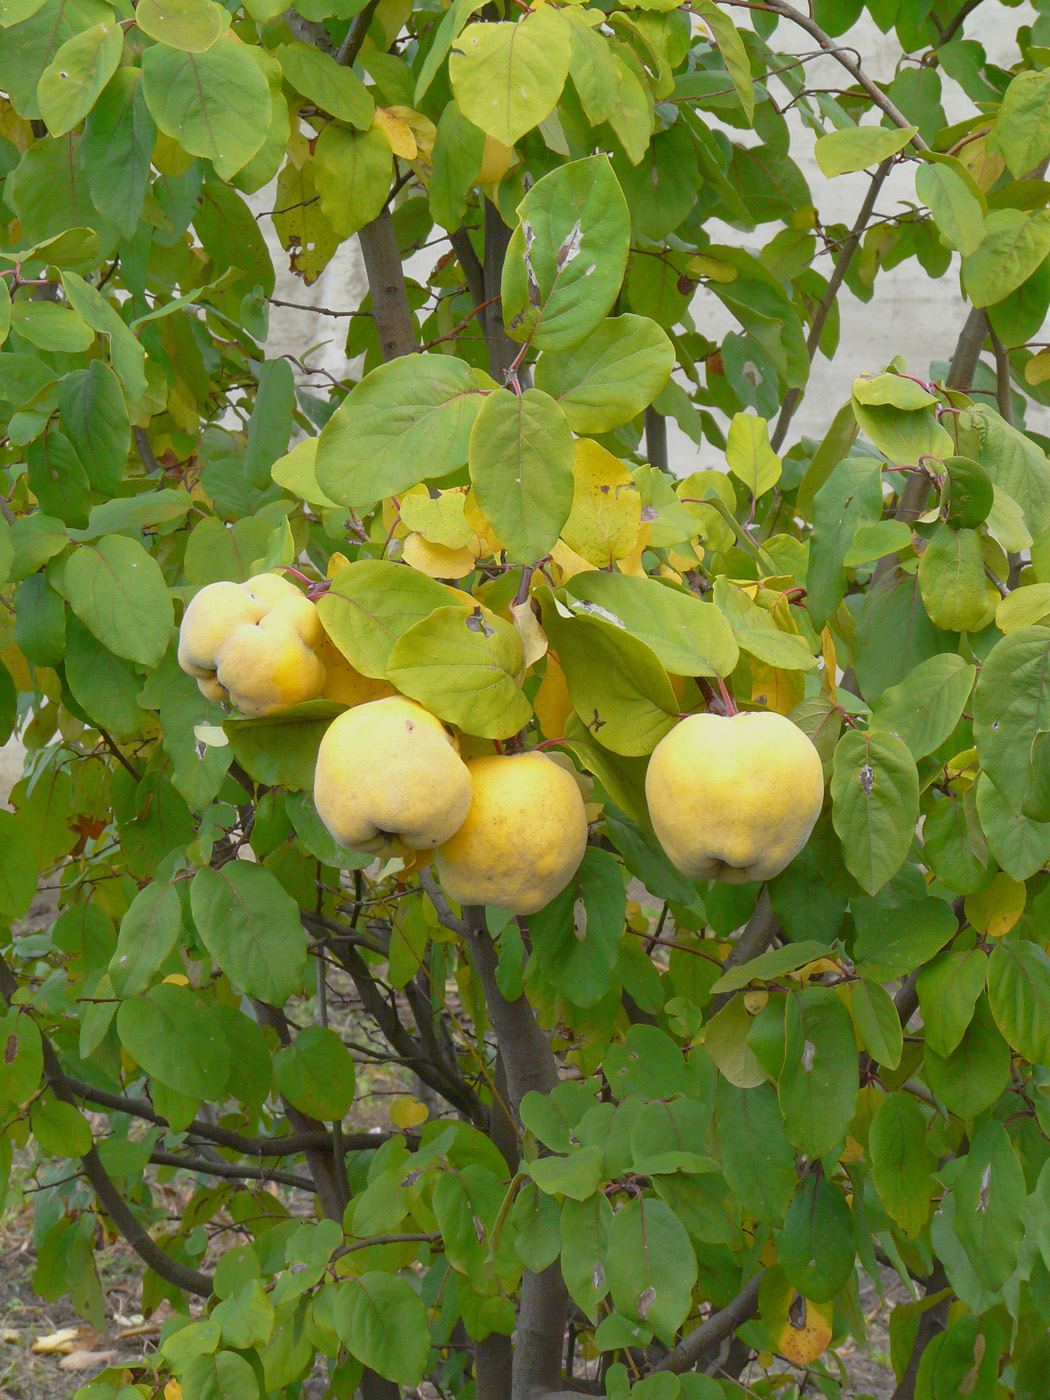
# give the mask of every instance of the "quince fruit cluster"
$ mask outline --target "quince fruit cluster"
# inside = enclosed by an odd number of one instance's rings
[[[327,728],[318,752],[314,790],[315,807],[334,839],[347,849],[390,855],[430,851],[445,893],[461,905],[492,905],[523,916],[544,908],[569,882],[581,863],[587,842],[587,819],[579,784],[560,764],[539,753],[461,758],[457,739],[441,721],[422,706],[395,693],[387,683],[361,677],[328,639],[315,607],[293,583],[274,574],[260,574],[241,584],[219,582],[201,589],[186,608],[180,630],[178,661],[209,699],[231,703],[247,715],[260,718],[314,698],[329,698],[350,707]]]
[[[204,586],[187,605],[180,629],[178,660],[182,669],[197,679],[199,690],[210,700],[230,703],[250,717],[264,717],[312,699],[323,698],[351,705],[394,693],[387,683],[360,676],[328,639],[315,606],[292,582],[272,572],[253,576],[241,584],[224,581]]]

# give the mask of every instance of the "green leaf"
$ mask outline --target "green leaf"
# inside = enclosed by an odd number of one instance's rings
[[[66,616],[65,678],[74,699],[90,720],[101,725],[116,737],[128,736],[138,732],[146,718],[136,699],[142,688],[142,679],[134,664],[112,654],[75,616]]]
[[[236,1352],[223,1350],[194,1358],[180,1373],[182,1391],[188,1400],[257,1400],[259,1388],[255,1373],[247,1360]]]
[[[531,714],[531,707],[515,678],[523,669],[524,659],[520,635],[510,623],[486,609],[459,604],[439,608],[404,632],[392,646],[387,661],[387,677],[398,690],[419,702],[442,719],[480,737],[501,739],[510,737],[524,726]]]
[[[713,591],[714,602],[726,616],[740,648],[771,666],[791,670],[813,670],[817,662],[805,638],[797,634],[781,631],[776,625],[770,613],[753,602],[744,591],[724,578],[718,578]]]
[[[349,1110],[354,1098],[355,1086],[354,1063],[349,1051],[334,1030],[318,1025],[308,1025],[298,1032],[291,1044],[279,1050],[273,1060],[274,1080],[279,1091],[293,1106],[309,1116],[324,1121],[341,1121]]]
[[[875,704],[887,687],[900,683],[919,663],[944,650],[947,640],[930,622],[918,596],[918,582],[915,575],[891,569],[873,584],[866,597],[857,621],[854,645],[854,664],[862,696],[870,704]]]
[[[574,1151],[567,1157],[547,1156],[531,1162],[528,1167],[531,1177],[541,1191],[549,1195],[559,1194],[581,1202],[588,1199],[597,1189],[602,1177],[603,1154],[601,1148],[594,1146],[586,1146]]]
[[[851,902],[858,933],[854,951],[859,970],[873,981],[888,981],[908,974],[932,958],[957,933],[958,923],[951,906],[942,900],[914,895],[906,888],[902,898],[895,883],[874,898],[856,899]]]
[[[996,1022],[1010,1046],[1033,1065],[1050,1062],[1050,958],[1038,944],[1024,939],[1009,942],[997,942],[988,960],[987,979],[989,1003]]]
[[[714,1123],[725,1178],[744,1208],[760,1220],[777,1224],[784,1218],[797,1186],[797,1175],[792,1147],[787,1138],[775,1090],[768,1082],[747,1090],[736,1087],[719,1078]]]
[[[58,303],[18,301],[11,308],[11,323],[15,332],[43,350],[81,353],[90,347],[94,339],[94,333],[75,312]]]
[[[567,610],[546,587],[536,592],[542,606],[544,629],[565,673],[572,703],[583,724],[600,743],[618,753],[633,757],[648,754],[677,721],[679,707],[667,674],[650,647],[619,627],[596,616],[565,616]]]
[[[817,959],[829,956],[832,950],[825,944],[812,941],[803,941],[768,951],[725,973],[715,981],[710,990],[715,995],[736,991],[747,986],[754,981],[775,981],[785,973],[794,971]]]
[[[952,438],[928,409],[903,409],[891,403],[880,405],[865,404],[854,394],[851,401],[858,425],[879,451],[895,464],[912,466],[924,456],[931,456],[942,459],[950,455],[954,449]],[[886,375],[887,379],[900,377]]]
[[[933,406],[937,403],[936,397],[915,381],[895,373],[884,372],[873,374],[862,374],[852,385],[852,396],[855,402],[868,407],[890,406],[909,412]]]
[[[472,23],[453,40],[448,70],[453,94],[463,115],[474,125],[509,147],[550,115],[560,96],[569,70],[571,43],[569,25],[559,11],[543,7],[514,22]]]
[[[863,1047],[876,1063],[895,1069],[900,1061],[903,1048],[903,1034],[899,1016],[892,998],[879,982],[862,980],[854,985],[851,1007],[854,1022]]]
[[[245,165],[262,147],[270,121],[271,107],[267,79],[245,46],[226,36],[205,52],[184,52],[161,43],[147,48],[141,57],[145,100],[157,127],[190,154],[210,159],[220,179],[227,180]]]
[[[613,853],[589,847],[572,882],[542,910],[532,916],[529,925],[536,956],[551,985],[571,1004],[581,1007],[592,1007],[608,994],[620,954],[620,942],[624,927],[626,895],[621,866]]]
[[[988,584],[985,578],[982,538],[973,529],[954,530],[946,524],[938,523],[920,558],[918,572],[919,590],[928,615],[935,626],[947,631],[967,632],[981,629],[989,613]]]
[[[301,986],[306,958],[306,940],[295,901],[287,894],[272,873],[247,861],[231,861],[218,870],[199,869],[191,884],[191,909],[201,940],[217,964],[243,993],[279,1007]]]
[[[728,676],[737,665],[739,650],[730,627],[720,609],[699,599],[690,592],[663,585],[655,580],[601,570],[583,571],[568,582],[562,595],[576,614],[591,614],[619,627],[650,647],[669,674],[681,675]],[[574,601],[584,606],[573,607]]]
[[[52,1099],[37,1100],[32,1109],[30,1120],[31,1129],[42,1152],[50,1156],[62,1158],[82,1157],[92,1149],[93,1141],[90,1125],[77,1108],[72,1104]]]
[[[37,95],[41,116],[53,137],[62,136],[79,124],[90,111],[99,95],[118,68],[124,48],[124,32],[118,24],[99,24],[72,37],[61,46],[39,79]]]
[[[27,477],[29,485],[43,510],[58,517],[74,528],[87,526],[89,520],[90,484],[83,466],[65,435],[57,431],[51,431],[35,439],[30,445],[27,454]]]
[[[175,885],[159,881],[145,886],[136,896],[121,921],[117,945],[109,966],[110,979],[116,996],[124,998],[137,997],[148,989],[162,965],[177,944],[181,928],[182,907]]]
[[[230,1070],[230,1051],[216,1020],[204,1006],[199,1005],[190,988],[162,982],[143,995],[123,1001],[117,1011],[116,1026],[121,1043],[144,1071],[164,1085],[197,1099],[217,1099],[224,1089]]]
[[[1029,819],[1013,799],[1007,798],[987,774],[981,773],[977,785],[977,814],[990,852],[1005,873],[1016,881],[1025,881],[1050,861],[1050,823]]]
[[[875,1185],[886,1211],[909,1239],[914,1239],[926,1224],[936,1186],[932,1174],[937,1166],[937,1158],[926,1143],[926,1122],[919,1107],[908,1094],[893,1093],[881,1103],[869,1127],[868,1148]]]
[[[817,986],[787,995],[784,1067],[778,1079],[778,1094],[787,1137],[798,1150],[817,1158],[841,1145],[856,1108],[858,1081],[856,1040],[850,1014],[832,989]]]
[[[539,1273],[555,1261],[561,1252],[561,1236],[560,1231],[561,1209],[559,1204],[537,1188],[534,1182],[526,1181],[518,1193],[511,1210],[508,1223],[513,1233],[513,1246],[515,1254],[532,1272]]]
[[[326,631],[341,652],[362,675],[376,679],[386,679],[388,658],[395,641],[416,623],[425,619],[436,609],[449,606],[450,595],[445,586],[409,567],[383,560],[359,560],[343,568],[332,578],[330,590],[317,601],[318,611]]]
[[[43,1070],[42,1040],[39,1029],[30,1014],[13,1009],[0,1019],[0,1045],[4,1046],[0,1060],[0,1099],[14,1106],[22,1105],[38,1088]],[[0,869],[0,894],[3,889],[2,867]],[[7,812],[0,812],[0,818],[12,816]],[[0,830],[7,823],[0,821]]]
[[[949,739],[958,724],[967,705],[977,672],[975,667],[954,654],[944,653],[919,664],[901,683],[884,691],[873,711],[871,723],[872,732],[892,733],[904,740],[916,760],[933,752]]]
[[[337,1334],[350,1353],[379,1375],[406,1387],[418,1385],[424,1373],[430,1348],[430,1327],[422,1301],[407,1278],[379,1272],[369,1272],[340,1286],[335,1302],[334,1321]]]
[[[917,166],[915,180],[917,197],[928,206],[943,242],[964,256],[974,253],[984,237],[984,213],[979,196],[962,167],[956,168],[954,162],[931,162]]]
[[[341,708],[335,702],[319,700],[262,719],[230,718],[222,722],[235,758],[255,780],[268,786],[277,786],[311,792],[318,748],[323,734]]]
[[[865,169],[879,163],[904,149],[919,129],[915,126],[903,128],[864,127],[848,127],[833,131],[818,138],[815,148],[815,156],[822,173],[828,178]]]
[[[264,362],[258,370],[258,392],[248,425],[243,467],[245,478],[250,486],[260,490],[265,489],[271,479],[270,470],[274,463],[287,452],[296,405],[294,379],[290,365],[283,358]]]
[[[1050,629],[1034,626],[1015,630],[999,640],[985,659],[974,693],[973,730],[982,769],[1017,812],[1033,785],[1032,751],[1038,735],[1050,729]]]
[[[609,1227],[606,1257],[606,1267],[613,1300],[617,1310],[629,1318],[644,1325],[668,1345],[691,1310],[693,1285],[697,1277],[696,1257],[686,1229],[664,1202],[652,1198],[632,1199],[616,1212]]]
[[[138,29],[156,41],[185,52],[200,53],[211,49],[229,26],[229,15],[212,0],[140,0],[135,11],[135,23]]]
[[[949,1056],[941,1056],[928,1045],[925,1052],[926,1077],[929,1088],[945,1106],[963,1120],[970,1120],[993,1105],[1007,1087],[1010,1074],[1010,1049],[995,1024],[986,996],[978,998],[971,1021],[958,1044]]]
[[[469,445],[469,470],[481,511],[489,521],[512,562],[532,564],[551,551],[571,511],[574,489],[574,454],[572,434],[565,413],[553,398],[536,388],[520,394],[497,388],[485,398],[474,422]]]
[[[1006,492],[1021,509],[1033,536],[1038,537],[1050,528],[1050,466],[1044,453],[1037,445],[1008,423],[992,407],[981,405],[965,410],[955,422],[960,452],[976,460],[996,487]]]
[[[629,421],[650,405],[667,383],[674,361],[674,349],[664,330],[648,318],[628,314],[604,320],[580,343],[570,350],[548,350],[538,360],[535,372],[535,386],[557,400],[564,410],[570,427],[577,433],[604,433]]]
[[[984,1124],[975,1134],[954,1186],[956,1209],[954,1228],[980,1281],[990,1289],[1000,1289],[1014,1270],[1024,1232],[1023,1210],[1026,1193],[1024,1173],[1004,1125],[995,1121]]]
[[[967,1394],[978,1400],[992,1400],[998,1389],[998,1371],[1003,1342],[1001,1329],[993,1319],[962,1315],[955,1319],[945,1332],[933,1338],[923,1353],[916,1378],[915,1395],[938,1400],[953,1400],[957,1396]],[[1022,1393],[1017,1389],[1018,1400]]]
[[[82,545],[69,559],[57,584],[73,610],[98,639],[118,656],[150,667],[158,665],[166,649],[173,626],[173,608],[165,581],[156,560],[135,540],[123,535],[107,535],[95,543]]]
[[[1037,169],[1050,152],[1050,70],[1022,72],[1013,77],[1006,89],[994,126],[997,145],[1010,171],[1019,180]]]
[[[801,1184],[793,1199],[782,1228],[776,1237],[776,1258],[788,1280],[804,1297],[818,1303],[830,1301],[846,1284],[852,1275],[855,1253],[852,1216],[841,1189],[822,1175],[810,1174]]]
[[[98,290],[73,271],[63,271],[61,278],[68,302],[89,326],[109,339],[109,358],[124,387],[127,399],[136,405],[146,392],[145,357],[144,348],[125,323],[116,309]]]
[[[755,93],[748,54],[740,35],[727,15],[711,0],[697,0],[696,10],[713,35],[745,115],[750,124],[753,117],[755,106]]]
[[[879,521],[883,509],[881,462],[872,458],[845,457],[832,470],[829,476],[813,497],[813,518],[814,530],[810,545],[808,569],[806,577],[807,605],[814,627],[821,629],[844,598],[847,582],[843,566],[846,555],[858,530]]]
[[[1002,300],[1028,279],[1050,252],[1050,215],[1043,211],[1028,214],[1015,208],[992,210],[985,219],[985,234],[979,246],[962,260],[962,271],[966,294],[976,307],[986,307]]]
[[[482,401],[472,369],[462,360],[436,354],[402,356],[376,368],[354,387],[326,425],[318,441],[316,468],[318,484],[331,499],[347,506],[365,506],[431,478],[446,475],[466,464],[471,430]]]
[[[368,129],[374,120],[375,106],[372,96],[354,72],[321,50],[302,43],[281,44],[276,51],[285,77],[292,87],[322,111],[363,131]]]
[[[585,1201],[565,1200],[561,1217],[561,1234],[562,1242],[561,1267],[569,1295],[592,1322],[597,1320],[599,1303],[609,1290],[606,1262],[608,1233],[613,1219],[612,1208],[603,1193],[596,1193]]]
[[[600,155],[564,164],[538,180],[517,207],[519,223],[511,238],[502,272],[502,311],[507,332],[514,340],[529,341],[536,350],[563,350],[580,344],[606,318],[622,288],[632,228],[628,206],[606,156]]]
[[[266,1345],[273,1333],[275,1321],[275,1309],[260,1280],[252,1278],[237,1293],[221,1301],[210,1316],[222,1328],[222,1340],[227,1346],[243,1349]]]
[[[483,0],[454,0],[443,15],[419,71],[411,105],[418,107],[440,69],[453,41],[461,31],[468,18],[481,7]]]
[[[748,413],[737,413],[733,418],[727,435],[726,460],[730,473],[740,479],[756,499],[772,488],[780,478],[782,469],[781,460],[770,446],[767,420]]]
[[[62,380],[59,399],[62,424],[95,492],[108,497],[115,495],[123,477],[131,442],[131,427],[120,383],[114,371],[101,360],[92,360],[87,369],[73,370]]]
[[[918,778],[914,759],[903,741],[892,735],[866,734],[857,730],[847,730],[836,745],[831,789],[834,827],[842,843],[846,866],[871,895],[889,880],[900,867],[909,851],[918,814]]]
[[[976,949],[968,951],[947,951],[928,961],[920,968],[916,984],[922,1016],[925,1041],[928,1048],[943,1058],[951,1056],[962,1039],[973,1017],[975,1005],[985,987],[987,960],[983,953]]]

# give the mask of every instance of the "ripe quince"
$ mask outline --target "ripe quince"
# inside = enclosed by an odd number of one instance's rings
[[[726,717],[708,712],[686,717],[654,748],[645,778],[647,804],[657,839],[674,866],[688,878],[739,883],[768,880],[784,869],[806,844],[823,803],[823,775],[820,757],[810,739],[791,721],[775,712],[751,712]]]
[[[338,844],[355,851],[393,853],[397,842],[413,851],[433,848],[452,836],[466,818],[471,802],[472,782],[468,766],[460,759],[456,742],[441,721],[415,702],[395,694],[354,706],[332,722],[319,745],[313,796],[318,813]]]
[[[581,863],[587,843],[587,819],[579,786],[570,774],[543,754],[486,756],[467,761],[474,792],[467,815],[457,831],[434,851],[434,864],[445,892],[461,905],[492,905],[518,915],[530,914],[546,906],[568,883]]]

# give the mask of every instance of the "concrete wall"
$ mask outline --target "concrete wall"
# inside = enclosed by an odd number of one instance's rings
[[[967,312],[959,292],[957,257],[946,276],[932,282],[914,262],[878,275],[874,301],[864,305],[844,289],[840,295],[841,342],[833,365],[818,355],[805,401],[794,418],[789,444],[802,434],[821,436],[835,410],[847,397],[850,384],[862,370],[878,369],[899,353],[917,373],[927,373],[931,361],[949,359]],[[275,239],[269,219],[260,221],[271,243],[278,272],[277,299],[333,309],[354,308],[365,286],[357,239],[345,243],[316,284],[308,289],[287,271],[287,257]],[[341,379],[351,372],[343,350],[346,322],[274,307],[267,355],[290,352],[298,356],[321,340],[328,343],[308,361]],[[814,135],[792,114],[797,143],[796,153],[823,221],[853,223],[868,184],[863,174],[826,181],[813,158]],[[982,42],[992,62],[1007,66],[1017,58],[1013,35],[1019,25],[1034,22],[1035,12],[1028,3],[1005,12],[998,5],[977,10],[966,23],[964,37]],[[885,36],[867,19],[837,41],[858,51],[867,72],[881,81],[892,80],[897,53],[895,35]],[[696,448],[673,424],[669,424],[672,468],[683,475],[701,466],[723,466],[714,448]],[[699,291],[693,308],[699,329],[716,339],[737,324],[711,292]],[[886,182],[876,210],[881,215],[891,214],[906,201],[915,201],[914,166],[905,165]],[[834,59],[822,58],[806,65],[810,86],[841,87],[850,80]],[[772,40],[773,48],[793,56],[812,52],[815,47],[798,27],[782,22]],[[748,236],[727,227],[711,226],[714,239],[759,249],[777,230],[771,223]],[[945,105],[950,122],[971,114],[973,105],[946,80]],[[412,269],[421,279],[448,247],[442,243],[415,258]],[[1050,414],[1034,409],[1028,420],[1043,431],[1050,431]],[[273,209],[271,191],[264,191],[254,200],[257,210]],[[778,101],[784,100],[785,90],[775,78],[771,87]],[[831,260],[824,256],[816,265],[827,276]],[[746,11],[734,10],[735,22],[747,24]],[[733,132],[734,139],[747,139],[745,134]],[[322,388],[323,375],[312,381]]]

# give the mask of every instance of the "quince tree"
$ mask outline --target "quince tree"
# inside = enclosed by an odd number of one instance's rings
[[[79,1399],[298,1397],[320,1377],[326,1396],[650,1400],[849,1394],[848,1359],[866,1340],[860,1284],[898,1274],[908,1298],[890,1317],[896,1400],[1043,1396],[1050,1355],[1050,438],[1050,350],[1040,336],[1050,303],[1050,7],[1002,0],[502,0],[0,0],[0,740],[21,743],[25,766],[0,817],[0,1196],[33,1205],[37,1292],[106,1327],[98,1251],[123,1240],[160,1335],[80,1388]],[[900,263],[963,289],[958,325],[931,325],[923,364],[871,362],[840,405],[823,369]],[[345,381],[271,346],[275,240],[306,285],[356,237],[368,290],[315,313],[345,338]],[[857,191],[851,223],[822,218],[797,157],[812,139],[821,172]],[[895,77],[869,72],[859,21],[897,47]],[[1017,44],[995,64],[975,35],[981,20]],[[822,406],[818,437],[792,428],[805,395]]]

